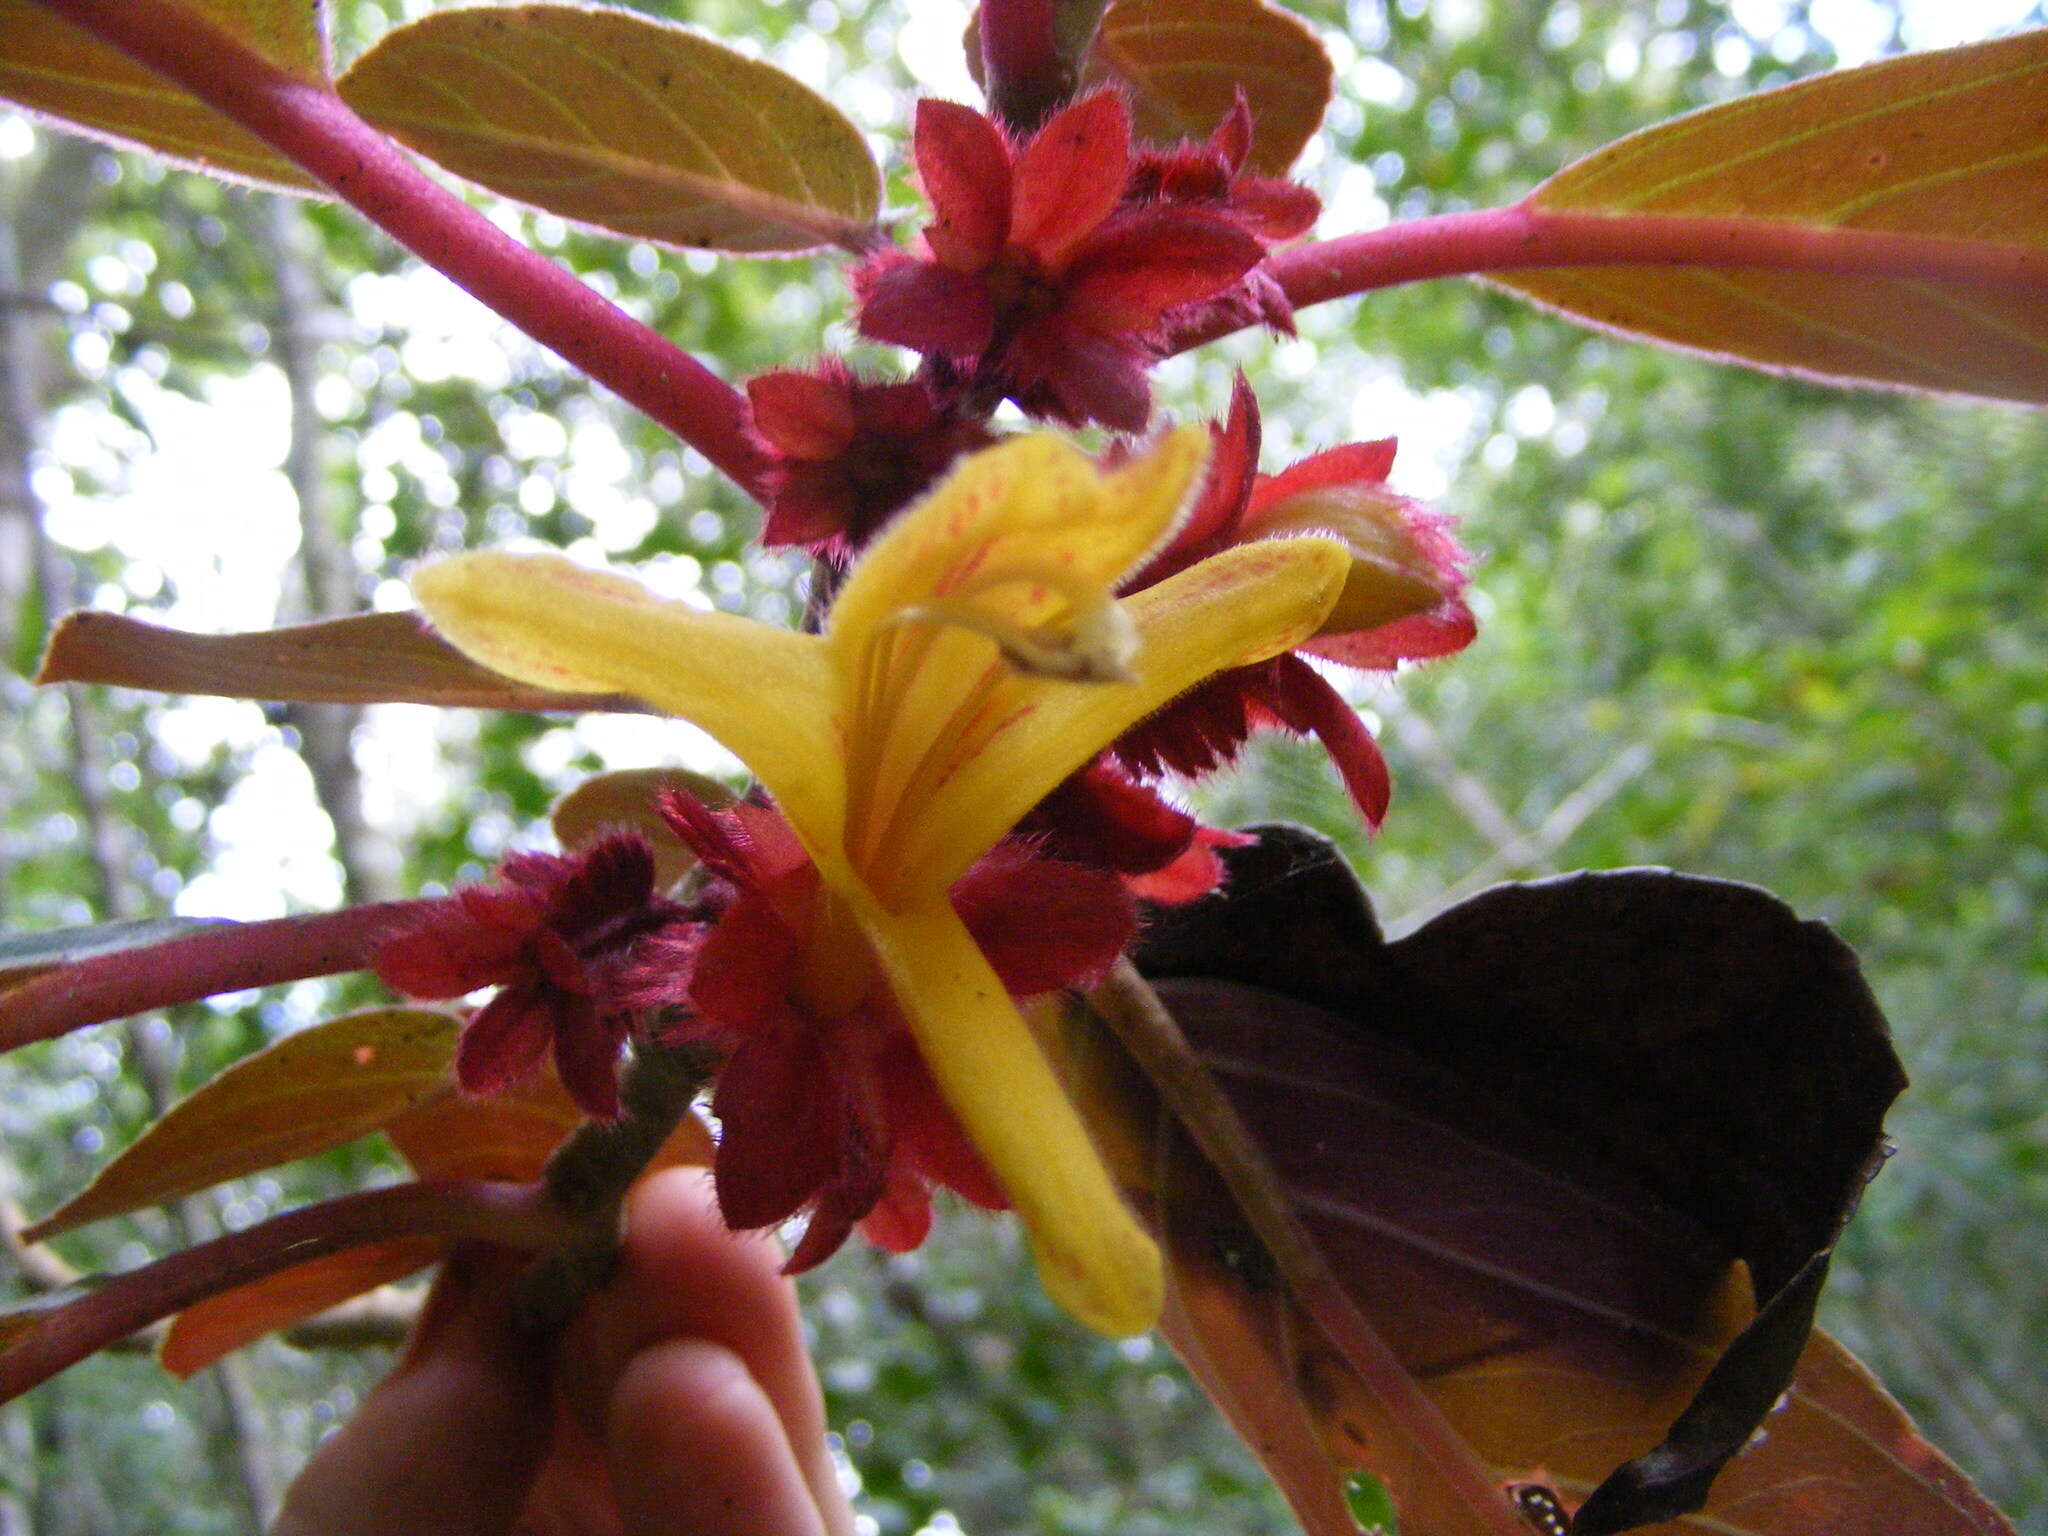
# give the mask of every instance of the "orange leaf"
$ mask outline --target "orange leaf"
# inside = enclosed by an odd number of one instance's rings
[[[449,1013],[415,1008],[386,1008],[348,1015],[282,1038],[231,1066],[176,1105],[110,1162],[82,1192],[22,1235],[32,1243],[84,1224],[176,1199],[221,1182],[334,1148],[376,1129],[446,1086],[457,1024]]]
[[[1805,81],[1679,118],[1611,144],[1542,184],[1527,201],[1532,210],[1640,220],[1651,237],[1660,219],[1763,220],[1773,228],[1888,236],[1901,259],[1924,251],[1928,275],[1897,276],[1710,266],[1604,266],[1515,272],[1494,281],[1582,321],[1734,360],[1813,377],[2048,403],[2048,142],[2040,106],[2048,96],[2048,29],[1961,48],[1905,56]],[[2011,276],[1959,276],[1960,253],[2001,257]]]
[[[550,1153],[587,1118],[570,1098],[550,1070],[529,1082],[488,1098],[469,1098],[450,1087],[390,1120],[382,1129],[422,1180],[494,1180],[529,1181],[539,1177]]]
[[[659,887],[671,886],[696,864],[696,857],[655,810],[660,791],[672,787],[714,807],[729,804],[735,797],[723,784],[686,769],[625,769],[592,776],[558,801],[550,814],[555,834],[565,849],[580,849],[606,830],[625,828],[643,833],[654,847]]]
[[[549,1156],[566,1137],[586,1122],[582,1110],[570,1099],[550,1069],[525,1084],[486,1099],[466,1097],[451,1089],[392,1119],[384,1131],[421,1179],[529,1181],[540,1177]],[[650,1171],[677,1166],[709,1166],[713,1149],[712,1136],[695,1113],[685,1115],[649,1165]]]
[[[83,609],[66,616],[52,636],[36,680],[41,683],[84,682],[157,691],[292,702],[409,702],[444,706],[545,711],[639,711],[646,707],[624,696],[559,694],[517,683],[469,661],[410,612],[365,614],[252,633],[208,636],[170,629],[121,615]]]
[[[871,228],[880,200],[880,174],[857,128],[826,100],[780,71],[668,24],[620,11],[534,4],[465,8],[430,14],[385,36],[338,82],[342,95],[364,118],[452,171],[497,192],[612,233],[674,245],[752,253],[787,252],[850,240]]]
[[[300,191],[321,191],[320,184],[258,139],[179,88],[30,0],[0,0],[0,96],[92,136],[153,150],[189,167]],[[319,83],[326,79],[326,45],[318,0],[184,0],[198,12],[304,82]]]
[[[1230,110],[1240,88],[1246,94],[1255,122],[1249,168],[1266,175],[1284,174],[1317,130],[1332,95],[1334,68],[1313,31],[1300,19],[1261,0],[1113,0],[1101,19],[1086,71],[1089,82],[1114,81],[1128,89],[1138,133],[1163,144],[1208,136]]]
[[[264,1335],[291,1326],[378,1287],[403,1278],[439,1260],[448,1248],[444,1238],[426,1237],[367,1244],[287,1269],[245,1286],[211,1296],[183,1311],[172,1321],[158,1351],[161,1365],[184,1378]]]

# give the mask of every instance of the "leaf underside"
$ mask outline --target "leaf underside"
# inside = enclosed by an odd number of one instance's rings
[[[323,190],[320,183],[263,142],[188,93],[30,0],[0,0],[0,97],[90,135],[155,151],[184,166],[300,192]],[[326,48],[318,0],[280,5],[274,0],[186,0],[194,9],[301,80],[319,83],[326,75]]]
[[[1090,85],[1113,80],[1127,89],[1137,133],[1162,144],[1207,136],[1229,111],[1240,89],[1245,93],[1255,122],[1249,168],[1265,175],[1282,175],[1295,161],[1320,124],[1333,92],[1334,68],[1313,31],[1298,18],[1261,0],[1113,0],[1101,19],[1084,75]]]
[[[1689,115],[1625,138],[1561,171],[1527,199],[1532,209],[1612,215],[1759,219],[1808,227],[1889,235],[1927,250],[1931,274],[1922,277],[1702,266],[1590,267],[1500,274],[1499,285],[1584,322],[1759,366],[1824,379],[2048,404],[2048,29],[1955,49],[1908,55],[1798,83]],[[2007,257],[2007,278],[1933,276],[1944,241],[1973,241]]]
[[[67,615],[54,632],[36,680],[41,683],[83,682],[145,690],[285,702],[346,703],[408,702],[441,706],[544,711],[644,711],[645,705],[622,696],[551,693],[503,677],[468,659],[411,613],[373,613],[243,634],[205,635],[170,629],[124,615],[84,610]]]
[[[559,5],[523,5],[438,11],[389,33],[341,78],[339,91],[364,118],[455,173],[509,197],[615,234],[672,245],[760,254],[808,249],[870,229],[880,202],[880,174],[857,128],[830,103],[784,73],[676,27],[624,12]]]
[[[1880,1017],[1845,947],[1759,890],[1651,870],[1584,876],[1492,891],[1391,946],[1328,845],[1292,829],[1266,829],[1259,846],[1231,852],[1230,895],[1159,915],[1140,956],[1194,1055],[1225,1092],[1314,1248],[1400,1372],[1391,1386],[1321,1328],[1313,1305],[1291,1292],[1212,1170],[1169,1126],[1151,1156],[1159,1220],[1176,1275],[1176,1342],[1283,1484],[1314,1536],[1342,1529],[1341,1473],[1369,1469],[1395,1493],[1404,1529],[1463,1536],[1520,1528],[1511,1500],[1553,1501],[1589,1534],[1636,1528],[1803,1536],[1809,1530],[1987,1536],[2010,1529],[1837,1346],[1809,1333],[1813,1294],[1834,1238],[1879,1153],[1882,1110],[1903,1084]],[[1464,1447],[1464,1480],[1449,1476],[1430,1421]]]
[[[85,1189],[23,1235],[35,1242],[85,1224],[182,1197],[222,1182],[331,1149],[382,1127],[403,1111],[443,1091],[448,1082],[457,1022],[448,1012],[390,1007],[348,1015],[287,1036],[235,1063],[174,1106],[105,1166]]]

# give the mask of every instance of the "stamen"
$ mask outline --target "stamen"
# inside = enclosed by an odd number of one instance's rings
[[[1128,683],[1136,680],[1132,667],[1140,648],[1136,628],[1108,588],[1053,567],[1025,566],[994,573],[956,595],[906,607],[891,615],[886,623],[943,625],[979,633],[993,641],[1010,665],[1028,674],[1084,683]],[[990,610],[975,599],[995,587],[1029,583],[1047,588],[1066,601],[1065,624],[1028,626]]]

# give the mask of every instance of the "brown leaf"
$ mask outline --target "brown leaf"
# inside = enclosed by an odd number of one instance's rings
[[[1255,122],[1249,168],[1265,175],[1283,175],[1313,136],[1331,99],[1335,71],[1314,32],[1300,19],[1261,0],[1112,0],[1098,25],[1087,71],[1087,84],[1115,81],[1129,92],[1137,133],[1160,143],[1207,137],[1229,112],[1240,89],[1246,94]]]
[[[1552,1497],[1591,1534],[1648,1524],[1793,1536],[1812,1530],[1992,1533],[2008,1527],[1829,1344],[1808,1342],[1813,1296],[1836,1230],[1873,1163],[1881,1111],[1902,1082],[1874,1006],[1840,943],[1755,889],[1643,870],[1502,888],[1390,946],[1328,845],[1289,829],[1269,829],[1257,847],[1232,852],[1228,895],[1158,915],[1142,953],[1192,1057],[1146,1070],[1205,1154],[1197,1158],[1171,1129],[1126,1138],[1119,1170],[1155,1197],[1175,1276],[1174,1337],[1284,1485],[1315,1536],[1345,1529],[1331,1479],[1345,1468],[1371,1469],[1399,1499],[1404,1527],[1438,1536],[1523,1529],[1509,1494],[1536,1515]],[[1097,1068],[1097,1090],[1142,1104],[1145,1091]],[[1761,1423],[1774,1457],[1753,1451],[1713,1476]],[[1303,1411],[1316,1427],[1312,1444],[1287,1425]]]
[[[376,1129],[446,1087],[457,1025],[450,1013],[414,1008],[386,1008],[348,1015],[285,1037],[234,1064],[177,1104],[102,1169],[85,1190],[22,1235],[32,1243],[84,1224],[176,1199],[222,1182],[337,1147]]]
[[[658,886],[671,886],[697,864],[696,857],[655,809],[662,790],[676,789],[714,807],[728,804],[736,797],[723,785],[703,775],[679,768],[616,770],[591,776],[557,802],[550,815],[555,834],[565,849],[580,849],[607,830],[623,828],[643,833],[655,849]]]
[[[404,1278],[440,1260],[449,1248],[445,1238],[423,1237],[368,1244],[290,1268],[250,1284],[208,1297],[175,1316],[159,1346],[159,1362],[176,1376],[186,1377],[266,1334],[287,1328],[384,1284]]]
[[[469,660],[410,612],[365,614],[252,633],[207,636],[166,628],[122,615],[83,609],[66,616],[52,636],[37,677],[39,683],[81,682],[148,690],[288,702],[406,702],[458,707],[543,711],[644,711],[646,706],[625,696],[554,693],[509,680]]]
[[[1810,232],[1818,242],[1841,230],[1891,236],[1903,257],[1925,253],[1926,276],[1898,276],[1702,266],[1589,267],[1503,274],[1501,285],[1588,323],[1763,367],[1821,378],[2048,403],[2048,115],[2048,29],[1955,49],[1908,55],[1820,77],[1695,113],[1630,136],[1565,169],[1531,194],[1529,208],[1643,220],[1690,218],[1753,219]],[[2007,276],[1962,276],[1951,258],[1968,251],[1999,259]]]
[[[459,175],[513,198],[616,234],[676,245],[753,253],[785,252],[854,241],[872,227],[880,199],[880,174],[858,130],[835,106],[782,72],[671,25],[623,11],[531,3],[434,12],[385,35],[338,82],[343,97],[366,119]]]
[[[177,163],[222,175],[300,191],[324,191],[320,183],[251,134],[179,88],[31,0],[0,0],[0,96],[90,135],[159,152]],[[198,12],[304,82],[321,83],[326,79],[326,49],[320,0],[184,0]]]

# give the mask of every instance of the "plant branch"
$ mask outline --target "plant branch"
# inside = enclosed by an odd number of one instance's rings
[[[258,922],[228,924],[145,948],[119,951],[62,965],[0,993],[0,1052],[61,1035],[87,1025],[213,995],[363,969],[384,937],[446,898],[421,898]]]
[[[1057,46],[1054,21],[1056,0],[984,0],[979,12],[986,95],[995,115],[1014,131],[1024,133],[1034,129],[1072,89],[1073,77]]]
[[[1129,960],[1122,960],[1086,1001],[1136,1063],[1165,1106],[1220,1177],[1245,1220],[1267,1250],[1290,1293],[1369,1392],[1409,1437],[1419,1454],[1472,1511],[1475,1529],[1491,1536],[1526,1536],[1526,1527],[1476,1461],[1466,1443],[1353,1302],[1302,1225],[1265,1156],[1215,1080],[1201,1064],[1171,1014]]]
[[[629,1063],[621,1086],[622,1114],[616,1122],[586,1122],[551,1154],[542,1181],[553,1206],[578,1225],[577,1241],[540,1258],[521,1280],[519,1297],[522,1326],[537,1337],[551,1337],[567,1324],[589,1291],[609,1281],[618,1261],[622,1207],[628,1190],[658,1155],[712,1072],[716,1057],[697,1047],[670,1047],[643,1040]]]
[[[69,1303],[57,1307],[0,1352],[0,1402],[8,1401],[92,1354],[207,1297],[257,1281],[286,1268],[370,1242],[408,1236],[443,1235],[526,1249],[547,1249],[573,1237],[574,1227],[554,1208],[542,1185],[463,1181],[411,1183],[349,1195],[292,1211],[112,1278]]]
[[[2048,255],[2007,242],[1941,238],[1759,218],[1604,214],[1544,210],[1518,203],[1507,207],[1440,215],[1290,248],[1271,257],[1265,266],[1297,308],[1393,286],[1432,279],[1534,269],[1609,266],[1690,266],[1815,272],[1937,281],[1994,283],[2038,294],[2048,303]],[[1213,323],[1172,336],[1170,349],[1183,351],[1239,329],[1234,323]]]
[[[744,397],[701,363],[584,285],[573,274],[504,234],[483,215],[430,179],[386,137],[355,114],[333,91],[292,77],[228,32],[170,0],[38,0],[99,39],[174,82],[308,171],[385,232],[523,331],[617,393],[699,451],[750,494],[757,494],[762,459],[747,433]]]

